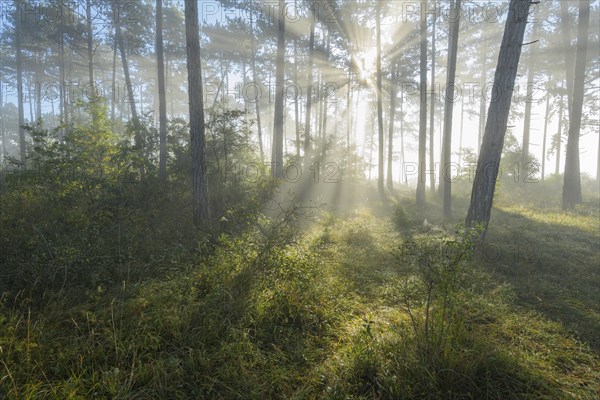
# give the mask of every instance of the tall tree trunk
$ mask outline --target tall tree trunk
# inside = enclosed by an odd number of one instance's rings
[[[388,149],[387,166],[386,185],[389,191],[393,190],[393,148],[394,126],[396,102],[396,85],[397,85],[396,81],[399,73],[397,64],[392,66],[390,94],[389,127],[388,134]]]
[[[272,160],[272,176],[279,179],[283,179],[283,145],[284,123],[284,101],[283,97],[284,93],[284,84],[285,40],[285,20],[284,16],[285,12],[285,0],[279,0],[278,19],[277,59],[276,62],[276,81],[275,86],[276,88],[274,110],[273,150],[274,157]]]
[[[68,125],[67,95],[66,91],[65,68],[64,41],[64,35],[65,29],[64,18],[60,18],[59,25],[59,68],[60,84],[59,88],[60,106],[60,121],[61,125]],[[62,128],[60,132],[61,139],[65,135],[66,129]]]
[[[543,141],[542,146],[541,169],[541,180],[544,181],[545,177],[545,170],[546,152],[547,132],[549,115],[550,107],[550,93],[546,90],[546,103],[544,120]]]
[[[455,80],[457,56],[457,51],[460,22],[460,14],[461,0],[452,1],[450,7],[450,29],[448,41],[449,56],[448,61],[446,83],[443,139],[442,152],[442,162],[440,168],[439,188],[443,201],[443,210],[445,218],[451,218],[451,151],[453,112],[455,89]]]
[[[314,43],[315,39],[315,25],[316,21],[314,20],[315,16],[313,16],[310,28],[308,56],[308,70],[307,93],[307,97],[305,115],[305,127],[304,150],[304,164],[308,165],[310,161],[311,145],[311,118],[312,96],[313,74]]]
[[[582,115],[588,38],[590,9],[590,0],[579,0],[579,19],[578,28],[577,49],[575,65],[575,72],[571,110],[569,114],[569,126],[563,186],[562,205],[562,209],[573,209],[575,205],[582,202],[580,171],[579,148],[579,143]]]
[[[403,105],[404,101],[401,99],[400,108],[400,160],[401,158],[400,164],[400,168],[401,166],[399,177],[401,180],[404,175],[404,183],[408,186],[408,180],[404,171],[405,167],[405,163],[404,140],[404,120]]]
[[[529,46],[528,62],[528,69],[527,88],[524,120],[523,137],[520,170],[524,176],[520,177],[520,182],[526,182],[525,176],[526,178],[528,175],[526,169],[528,168],[529,160],[530,131],[533,98],[534,72],[534,48]],[[536,40],[539,24],[538,22],[533,28],[530,42]],[[529,45],[533,47],[533,42]]]
[[[486,98],[487,94],[486,92],[487,68],[487,45],[484,40],[481,52],[481,57],[480,64],[482,65],[481,76],[481,93],[479,105],[479,126],[478,135],[477,150],[477,154],[479,154],[481,146],[483,135],[485,131],[486,121]]]
[[[35,99],[36,107],[36,121],[42,118],[42,104],[41,100],[42,94],[42,73],[41,56],[40,51],[36,51],[36,74],[35,91],[36,101]]]
[[[565,62],[566,83],[567,95],[567,114],[569,121],[571,118],[571,111],[573,100],[573,80],[575,64],[574,65],[575,52],[571,44],[571,30],[572,20],[569,11],[569,2],[566,0],[559,2],[561,7],[561,25]]]
[[[93,30],[92,25],[91,4],[91,0],[86,0],[86,12],[87,44],[88,70],[88,74],[90,95],[90,101],[96,101],[96,92],[94,75],[93,54]],[[95,123],[96,117],[96,113],[93,113],[92,117]]]
[[[0,166],[1,164],[2,166],[6,157],[6,141],[4,121],[4,113],[3,106],[4,108],[3,95],[3,85],[0,83],[0,135],[2,143],[1,160]],[[3,76],[0,72],[0,82],[3,82]]]
[[[120,0],[116,0],[114,4],[117,13],[115,16],[115,32],[120,53],[122,64],[125,80],[127,92],[127,99],[130,104],[131,116],[134,123],[139,121],[135,103],[135,99],[131,80],[129,68],[126,51],[124,44],[124,41],[122,36],[121,27]]]
[[[117,98],[116,75],[116,69],[117,47],[117,42],[116,29],[115,27],[114,37],[113,50],[112,73],[111,96],[111,120],[114,124],[115,118],[115,110]]]
[[[560,97],[559,114],[559,119],[557,137],[556,159],[555,170],[555,175],[559,176],[560,170],[560,163],[562,147],[562,140],[563,120],[564,102],[564,98],[562,93]]]
[[[294,104],[295,126],[295,138],[296,156],[299,161],[300,157],[300,109],[299,100],[298,79],[298,67],[300,64],[298,61],[298,56],[297,41],[295,38],[294,43],[294,62],[295,66],[294,71],[294,81],[295,85]]]
[[[486,127],[478,160],[472,191],[470,205],[466,219],[465,226],[472,227],[481,224],[484,229],[479,239],[484,240],[490,217],[502,149],[505,136],[512,97],[528,15],[532,0],[511,0],[507,17],[494,80],[494,87],[501,89],[495,101],[490,102]]]
[[[21,15],[17,12],[15,15],[15,41],[16,63],[17,87],[18,115],[18,121],[20,160],[22,164],[22,168],[26,170],[26,150],[25,131],[23,127],[25,124],[24,118],[23,91],[23,73],[21,47],[21,40],[22,28]],[[20,6],[19,2],[15,1],[15,8]]]
[[[435,174],[433,171],[435,170],[434,147],[434,134],[435,98],[436,100],[435,91],[435,73],[436,45],[435,41],[436,35],[436,16],[433,16],[432,27],[432,35],[431,58],[431,84],[430,115],[430,123],[429,146],[429,159],[430,181],[430,189],[432,193],[435,192]]]
[[[251,60],[253,75],[253,79],[255,87],[259,84],[257,73],[256,58],[256,46],[254,37],[253,16],[252,10],[250,13],[250,27],[251,49]],[[259,147],[261,161],[264,165],[264,152],[262,134],[261,119],[260,114],[259,95],[257,95],[255,99],[255,109],[257,121],[257,128]]]
[[[352,99],[353,95],[352,90],[352,59],[350,55],[348,58],[348,76],[347,93],[346,120],[347,118],[346,127],[346,150],[349,154],[350,146],[350,138],[352,127]]]
[[[459,143],[459,155],[458,162],[459,168],[461,167],[462,159],[462,152],[463,146],[462,148],[463,139],[464,119],[464,96],[462,96],[461,99],[461,118],[460,122]]]
[[[383,198],[384,194],[384,130],[383,117],[382,94],[382,82],[381,59],[381,5],[381,1],[377,1],[376,34],[377,47],[376,52],[376,79],[377,111],[378,133],[378,190],[381,197]]]
[[[206,170],[205,145],[205,127],[203,103],[203,97],[198,18],[198,5],[196,1],[185,1],[185,21],[188,85],[190,128],[192,171],[192,196],[194,224],[200,228],[209,227],[210,221],[210,215],[208,193],[208,184]]]
[[[421,207],[425,207],[425,180],[426,158],[426,149],[427,107],[427,25],[425,15],[421,15],[420,28],[420,106],[419,129],[418,162],[418,176],[416,194],[416,204]],[[427,2],[421,2],[421,10],[427,8]]]
[[[159,177],[164,184],[167,178],[166,171],[167,147],[166,143],[167,139],[167,124],[166,101],[166,87],[164,65],[163,32],[163,13],[162,0],[156,0],[156,54],[157,62],[159,109]]]

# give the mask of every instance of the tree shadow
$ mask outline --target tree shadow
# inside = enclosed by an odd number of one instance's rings
[[[517,304],[535,310],[551,320],[560,322],[580,340],[586,343],[596,351],[600,350],[600,276],[597,269],[600,264],[600,240],[598,234],[565,224],[535,220],[522,214],[495,208],[485,244],[480,247],[483,263],[493,272],[494,276],[511,284],[517,296]]]

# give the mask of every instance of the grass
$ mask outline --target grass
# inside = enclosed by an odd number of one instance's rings
[[[253,233],[221,237],[214,253],[207,256],[180,258],[178,268],[158,278],[97,288],[76,303],[62,291],[47,294],[42,302],[35,304],[23,297],[0,300],[0,398],[20,399],[386,399],[595,399],[600,388],[598,273],[599,262],[597,208],[569,214],[502,203],[495,209],[488,240],[502,252],[480,263],[468,262],[463,265],[445,338],[434,351],[423,349],[423,338],[411,328],[411,320],[401,300],[407,295],[406,282],[417,273],[414,266],[396,256],[403,243],[416,238],[429,239],[441,232],[444,224],[433,203],[427,213],[428,223],[406,202],[401,231],[394,226],[391,209],[362,209],[340,216],[324,213],[317,223],[309,224],[301,235],[285,232],[266,240]],[[415,310],[422,311],[421,296],[417,293]],[[456,215],[462,215],[463,203],[458,202]]]

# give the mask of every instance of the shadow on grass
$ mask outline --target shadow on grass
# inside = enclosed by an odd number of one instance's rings
[[[600,350],[600,309],[599,305],[600,279],[598,268],[600,261],[600,242],[599,235],[576,227],[550,221],[545,222],[528,217],[520,213],[495,208],[493,213],[493,217],[483,250],[483,260],[487,267],[493,269],[494,275],[508,282],[513,286],[518,298],[518,304],[539,312],[550,319],[560,322],[580,340],[587,343],[595,351]]]

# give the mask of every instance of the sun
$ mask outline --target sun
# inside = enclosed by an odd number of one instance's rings
[[[376,69],[376,64],[377,50],[375,47],[371,47],[365,49],[359,53],[357,57],[359,69],[359,77],[362,82],[367,81],[371,79],[374,74]]]

